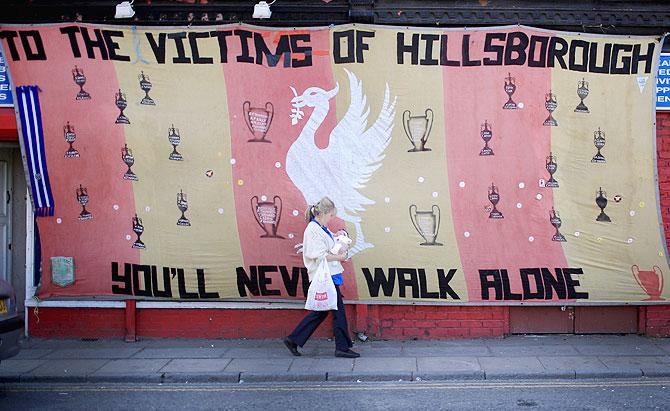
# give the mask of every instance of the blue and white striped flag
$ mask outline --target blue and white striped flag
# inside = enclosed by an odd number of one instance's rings
[[[19,86],[16,90],[18,112],[21,124],[21,129],[23,148],[29,180],[31,186],[32,196],[36,216],[54,216],[54,203],[47,168],[44,145],[44,138],[39,100],[39,86]]]

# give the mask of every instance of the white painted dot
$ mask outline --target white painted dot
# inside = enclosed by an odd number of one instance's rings
[[[146,212],[150,212],[151,209],[150,206],[146,206],[145,209]]]
[[[628,244],[631,244],[633,242],[633,238],[628,238],[627,241]]]
[[[62,223],[62,219],[61,218],[57,218],[56,220],[57,224],[61,224]]]
[[[424,177],[418,177],[418,179],[417,179],[419,183],[423,183],[425,181]]]
[[[389,227],[385,227],[384,230],[387,234],[388,233],[391,231],[391,228]]]
[[[521,102],[519,103],[518,104],[518,108],[522,109],[524,108],[524,104],[525,103]]]
[[[289,239],[293,239],[294,238],[294,234],[293,233],[289,233],[288,236]]]
[[[581,234],[579,231],[575,231],[574,234],[575,237],[579,237]]]
[[[525,188],[525,184],[524,182],[520,182],[518,185],[519,188],[521,189]]]
[[[597,237],[596,240],[598,242],[602,242],[603,238],[602,240],[602,237]]]
[[[629,213],[629,214],[631,217],[636,215],[636,212],[634,210],[630,210]]]
[[[465,231],[463,235],[465,236],[463,237],[469,238],[471,234],[469,231]]]
[[[292,212],[293,217],[294,216],[298,216],[300,214],[299,211],[294,209]]]
[[[224,213],[224,209],[222,208],[220,208],[217,210],[219,214],[223,214]]]
[[[127,234],[125,237],[125,239],[129,241],[132,238],[131,235]]]
[[[464,181],[460,181],[459,183],[459,187],[462,188],[464,188],[466,184]]]
[[[528,239],[529,242],[533,242],[535,238],[533,236],[529,236]]]
[[[543,198],[542,194],[538,193],[536,195],[536,199],[539,200],[541,200]]]
[[[432,195],[434,198],[438,197],[439,193],[438,195],[438,192],[433,192]]]
[[[236,159],[235,158],[231,158],[230,160],[230,164],[233,165],[237,164],[236,163]]]
[[[516,206],[518,209],[522,208],[522,202],[521,204],[520,202],[516,204]]]
[[[384,202],[388,204],[388,202],[389,204],[391,200],[390,197],[385,197],[384,200]]]
[[[281,162],[276,162],[275,165],[275,167],[279,169],[279,168],[283,167],[282,166]]]
[[[266,201],[267,199],[268,198],[264,195],[262,195],[260,199],[262,200],[260,201]]]
[[[118,204],[114,204],[113,207],[114,210],[119,210],[119,206]]]

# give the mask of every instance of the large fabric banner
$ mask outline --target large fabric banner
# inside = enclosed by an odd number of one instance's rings
[[[58,24],[39,26],[3,26],[0,37],[13,83],[24,157],[41,240],[42,274],[38,297],[95,296],[203,300],[253,300],[304,299],[309,282],[300,252],[306,206],[328,195],[339,209],[331,230],[346,228],[353,241],[344,274],[345,299],[374,302],[481,303],[534,303],[661,302],[670,297],[663,280],[670,272],[660,213],[656,168],[654,117],[655,82],[661,39],[543,31],[521,26],[478,29],[427,29],[355,25],[302,29],[271,29],[240,25],[180,28],[98,26],[83,24]]]

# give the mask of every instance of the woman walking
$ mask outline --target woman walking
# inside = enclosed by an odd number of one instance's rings
[[[309,276],[312,279],[322,259],[326,258],[337,293],[337,310],[331,311],[333,315],[333,328],[336,346],[335,357],[355,358],[361,355],[351,350],[353,344],[348,332],[348,326],[340,288],[343,282],[341,261],[346,260],[347,256],[346,250],[339,254],[331,254],[330,250],[334,244],[334,237],[327,227],[328,222],[336,215],[336,209],[334,203],[328,197],[324,197],[318,203],[308,206],[305,215],[308,224],[304,232],[303,241],[303,260]],[[320,324],[324,321],[328,314],[328,311],[313,311],[306,316],[289,336],[284,339],[284,344],[295,357],[301,355],[297,348],[298,346],[302,347]]]

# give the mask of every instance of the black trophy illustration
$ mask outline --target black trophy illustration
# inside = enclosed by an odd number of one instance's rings
[[[269,130],[270,125],[271,125],[274,113],[274,108],[272,102],[266,102],[265,108],[257,107],[251,107],[251,104],[248,100],[243,103],[244,118],[247,125],[254,138],[247,141],[250,142],[260,142],[271,143],[271,141],[265,138]]]
[[[558,126],[557,121],[553,117],[552,113],[556,110],[557,106],[557,100],[555,94],[554,95],[550,89],[550,92],[545,95],[545,107],[549,114],[542,125],[547,126]]]
[[[426,246],[442,246],[443,244],[436,241],[438,235],[440,223],[440,208],[436,204],[432,206],[431,210],[423,211],[419,211],[416,205],[412,204],[409,208],[410,218],[415,228],[424,240],[424,242],[419,245]]]
[[[493,208],[490,213],[489,216],[490,219],[501,219],[505,217],[503,215],[496,207],[500,200],[500,196],[498,192],[498,188],[493,184],[488,188],[488,198],[493,206]]]
[[[177,146],[181,143],[180,133],[179,129],[175,129],[174,124],[172,124],[168,131],[168,139],[170,143],[173,147],[173,150],[169,157],[170,160],[179,161],[183,161],[183,157],[177,150]]]
[[[602,155],[600,150],[604,147],[606,142],[605,137],[605,133],[601,131],[600,126],[597,131],[594,132],[594,144],[597,149],[597,153],[593,157],[591,161],[593,163],[605,163],[606,161],[604,155]]]
[[[511,77],[511,73],[508,73],[508,77],[505,78],[504,90],[508,96],[508,101],[504,104],[503,109],[517,109],[518,107],[516,103],[512,99],[512,95],[516,92],[515,78]]]
[[[146,105],[155,105],[155,102],[148,94],[152,87],[152,83],[150,81],[149,77],[142,72],[138,77],[141,90],[145,92],[145,98],[144,96],[139,104]]]
[[[606,192],[602,190],[601,186],[596,193],[597,195],[595,200],[597,205],[601,210],[599,215],[597,216],[596,221],[605,222],[611,222],[610,217],[604,213],[604,209],[606,208],[608,201],[606,197],[607,196]]]
[[[575,108],[574,112],[584,113],[588,113],[590,112],[588,108],[584,103],[584,99],[588,96],[589,92],[589,84],[584,78],[578,82],[577,94],[581,101]]]
[[[251,199],[251,206],[254,213],[254,217],[259,225],[265,233],[259,237],[262,238],[278,238],[282,239],[285,238],[277,234],[278,226],[281,219],[282,207],[282,199],[278,196],[274,196],[273,201],[265,201],[263,196],[260,202],[258,196],[253,196]]]
[[[549,219],[550,223],[556,230],[555,234],[552,237],[552,241],[563,242],[567,242],[566,238],[559,232],[559,228],[561,227],[562,221],[560,217],[558,212],[552,207],[551,211],[549,215]]]
[[[145,249],[146,247],[144,243],[142,242],[140,238],[144,230],[144,227],[142,223],[142,219],[135,214],[132,220],[132,228],[133,232],[137,235],[137,240],[133,243],[132,248],[139,249]]]
[[[425,147],[431,131],[433,122],[433,113],[432,109],[428,108],[425,111],[425,115],[412,116],[409,110],[403,111],[403,126],[406,134],[413,147],[407,151],[412,152],[431,151],[431,149]]]
[[[127,106],[127,102],[125,94],[120,89],[115,95],[115,104],[120,111],[120,113],[115,122],[117,124],[131,124],[127,116],[125,116],[124,111]]]
[[[80,91],[77,93],[76,100],[90,100],[91,98],[90,94],[83,89],[83,87],[86,82],[86,77],[84,74],[83,69],[78,68],[75,64],[75,68],[72,70],[73,80],[80,88]]]
[[[126,164],[128,168],[123,177],[124,180],[138,181],[138,176],[130,169],[134,163],[134,157],[131,149],[127,147],[127,144],[124,144],[124,146],[122,149],[121,160]]]
[[[188,210],[188,204],[186,194],[185,195],[181,189],[177,195],[177,206],[179,210],[180,210],[182,214],[177,223],[178,226],[191,226],[190,221],[186,218],[184,213]]]
[[[89,220],[93,218],[92,214],[86,210],[86,205],[89,201],[89,196],[87,192],[87,189],[80,184],[80,187],[76,191],[76,196],[77,200],[82,207],[82,211],[79,216],[79,220]]]
[[[69,120],[63,128],[65,141],[69,144],[69,148],[66,151],[64,155],[65,158],[74,158],[79,157],[79,152],[73,148],[73,144],[76,139],[76,135],[74,127],[70,125]]]
[[[488,146],[488,142],[492,139],[492,135],[491,124],[485,120],[485,123],[481,125],[480,137],[485,141],[485,146],[481,150],[479,154],[481,156],[487,156],[494,155],[493,150]]]
[[[554,188],[558,188],[559,186],[558,181],[554,178],[553,174],[557,171],[558,165],[557,167],[556,157],[551,151],[550,154],[546,159],[545,169],[549,172],[550,176],[549,180],[546,182],[545,187]]]

